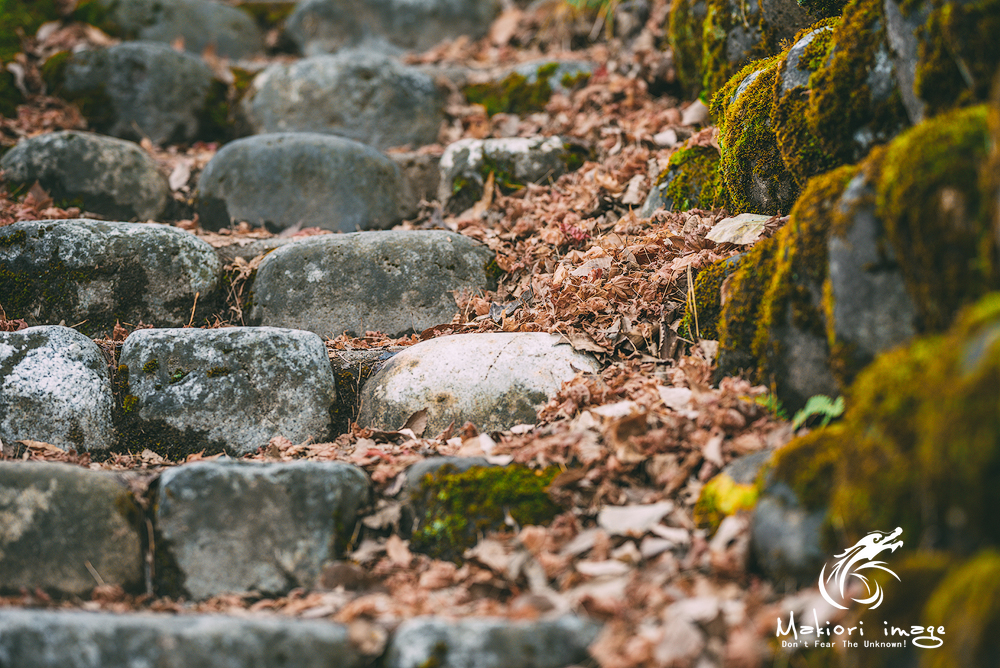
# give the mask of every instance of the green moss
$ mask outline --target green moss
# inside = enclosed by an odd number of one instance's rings
[[[122,404],[122,408],[123,412],[128,413],[132,412],[138,403],[139,399],[134,395],[129,394],[124,397]]]
[[[704,0],[671,0],[667,38],[672,51],[675,70],[677,79],[689,96],[696,98],[701,91],[703,83],[702,58],[702,49],[703,25],[706,14],[706,5]]]
[[[80,0],[76,5],[72,15],[72,20],[90,24],[98,28],[106,33],[113,36],[122,36],[122,30],[120,26],[110,19],[110,9],[103,3],[99,0]]]
[[[115,113],[113,102],[102,85],[86,89],[70,91],[65,88],[67,67],[72,63],[73,55],[66,51],[55,53],[47,59],[40,69],[49,94],[55,95],[73,103],[87,120],[93,131],[104,132],[108,130],[113,122]]]
[[[940,331],[949,325],[958,307],[973,301],[997,284],[996,244],[988,217],[988,208],[979,191],[979,171],[987,160],[988,136],[985,105],[952,112],[916,126],[893,142],[886,154],[877,188],[876,215],[884,224],[890,241],[897,255],[908,290],[915,302],[924,331]]]
[[[1000,61],[1000,0],[982,0],[966,3],[953,0],[932,0],[930,15],[917,32],[920,43],[913,92],[926,103],[925,113],[929,116],[957,107],[984,101],[988,98],[990,87]]]
[[[694,340],[698,337],[716,341],[719,337],[718,325],[721,314],[721,288],[726,279],[739,268],[742,256],[717,261],[710,266],[699,271],[695,280],[694,291],[696,318],[689,308],[687,308],[678,331],[689,340]]]
[[[16,85],[13,74],[9,71],[3,70],[0,74],[0,115],[13,119],[16,115],[16,109],[18,105],[24,102],[23,95]]]
[[[216,366],[211,368],[205,373],[208,378],[213,378],[225,376],[230,374],[232,370],[228,367],[220,366]]]
[[[750,511],[756,503],[758,495],[758,487],[753,484],[737,484],[727,473],[721,473],[709,481],[703,488],[695,505],[693,511],[694,520],[699,527],[709,529],[713,534],[724,518],[742,511]]]
[[[173,370],[168,379],[168,383],[175,384],[182,381],[190,372],[180,368]]]
[[[722,154],[720,166],[733,208],[738,213],[774,214],[788,211],[797,196],[798,187],[782,162],[772,121],[773,91],[780,61],[778,56],[759,61],[742,71],[723,88],[712,102],[719,123]]]
[[[809,86],[798,86],[786,92],[782,86],[782,78],[788,75],[787,68],[793,66],[786,51],[783,55],[775,81],[774,98],[772,113],[778,147],[784,164],[799,186],[803,188],[810,177],[824,172],[839,164],[826,150],[810,123],[810,107],[811,91]],[[833,45],[833,26],[839,22],[835,19],[828,19],[798,34],[793,45],[811,33],[813,37],[793,65],[802,72],[814,73],[824,64]]]
[[[413,493],[412,504],[422,512],[411,540],[411,548],[441,559],[459,559],[466,548],[474,546],[481,534],[502,529],[508,515],[521,525],[541,525],[551,520],[560,509],[549,499],[546,489],[559,470],[555,467],[540,472],[517,465],[502,467],[473,467],[459,474],[453,465],[444,465],[434,474],[428,474]]]
[[[791,328],[816,339],[826,340],[827,330],[823,306],[824,286],[827,280],[827,247],[831,226],[831,210],[857,169],[849,166],[812,179],[793,209],[788,223],[772,238],[758,243],[747,256],[731,279],[727,302],[722,308],[719,330],[720,351],[719,372],[732,373],[747,369],[752,380],[770,386],[793,408],[804,403],[808,397],[800,396],[784,380],[790,377],[794,360],[790,359],[782,343]]]
[[[234,122],[232,114],[231,100],[235,94],[226,84],[219,80],[213,79],[206,96],[204,105],[198,114],[199,130],[199,135],[207,140],[226,141],[232,138],[234,133]]]
[[[659,188],[667,210],[684,211],[694,208],[710,209],[726,207],[726,197],[719,195],[728,195],[723,182],[720,170],[720,156],[718,150],[711,146],[697,146],[676,151],[671,155],[667,168],[658,176],[655,186]]]
[[[489,116],[499,113],[523,114],[543,111],[553,92],[549,81],[558,66],[557,62],[540,66],[537,72],[537,80],[530,84],[527,77],[516,72],[512,72],[499,82],[490,82],[479,84],[471,84],[462,89],[469,103],[484,105]]]
[[[804,508],[810,511],[820,510],[827,507],[833,491],[834,475],[840,455],[838,439],[843,437],[844,431],[842,425],[835,425],[825,429],[814,431],[805,436],[796,439],[784,447],[777,450],[772,458],[767,475],[759,478],[788,484]]]
[[[19,230],[11,234],[5,235],[0,235],[0,246],[5,248],[17,244],[23,244],[27,239],[27,233],[23,230]]]
[[[21,51],[21,39],[18,33],[32,37],[43,23],[59,19],[61,15],[59,10],[58,3],[54,0],[0,0],[0,63],[6,63],[11,61],[15,55]]]
[[[797,0],[798,4],[813,16],[818,17],[833,17],[838,15],[842,12],[847,0]]]
[[[927,602],[924,618],[925,624],[946,628],[945,644],[929,655],[924,663],[929,668],[960,668],[966,666],[979,666],[996,665],[998,660],[997,638],[1000,634],[1000,555],[994,547],[980,552],[966,562],[951,569]]]
[[[830,166],[853,163],[864,157],[873,145],[886,142],[900,132],[909,122],[894,78],[879,65],[890,59],[882,0],[851,0],[844,9],[843,17],[834,31],[829,54],[825,63],[810,76],[810,93],[806,118],[808,131],[818,139],[820,145],[810,150],[821,151]],[[872,78],[883,79],[875,91],[871,86]],[[803,140],[800,145],[808,147],[810,142]],[[810,170],[799,170],[806,175]]]
[[[702,87],[707,99],[711,99],[739,69],[756,59],[769,57],[778,51],[778,45],[762,22],[759,10],[760,4],[751,0],[706,0],[706,13],[702,28]],[[731,45],[740,42],[747,45],[746,51],[735,53]]]
[[[158,359],[154,358],[145,363],[142,368],[145,373],[152,373],[159,369],[159,363]]]

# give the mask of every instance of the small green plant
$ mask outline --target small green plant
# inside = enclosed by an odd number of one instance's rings
[[[843,396],[834,400],[825,395],[816,395],[809,398],[803,408],[795,413],[792,423],[793,430],[797,430],[811,418],[821,416],[820,427],[826,426],[833,419],[839,417],[843,414],[845,407]]]
[[[781,402],[773,392],[769,392],[768,394],[761,396],[754,397],[754,402],[762,407],[770,413],[776,418],[780,420],[787,420],[787,414]]]

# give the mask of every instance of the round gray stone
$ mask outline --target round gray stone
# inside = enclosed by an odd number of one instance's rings
[[[245,668],[251,666],[301,668],[361,668],[372,663],[349,641],[347,627],[325,620],[284,619],[275,617],[235,617],[220,615],[126,613],[12,609],[0,610],[0,660],[6,666],[22,668],[145,668]]]
[[[20,440],[42,441],[64,449],[101,451],[109,448],[115,443],[111,415],[113,401],[107,364],[100,350],[90,339],[70,328],[57,326],[29,327],[18,332],[0,332],[0,440],[7,444]]]
[[[147,447],[173,454],[184,454],[204,449],[216,452],[223,450],[235,455],[252,453],[280,434],[294,442],[326,439],[330,429],[330,410],[336,398],[335,384],[325,346],[314,333],[288,329],[240,327],[219,329],[147,329],[134,331],[123,344],[119,362],[128,367],[128,395],[135,399],[125,399],[123,437],[125,447]]]
[[[134,520],[142,514],[122,480],[113,473],[92,471],[78,466],[51,462],[0,462],[0,590],[7,592],[40,589],[72,596],[88,596],[98,583],[95,573],[108,585],[116,585],[134,591],[142,584],[144,570],[143,546],[139,527]],[[0,665],[26,665],[7,661],[0,648]],[[0,640],[10,635],[10,628],[4,625]]]
[[[376,229],[388,227],[399,220],[401,179],[395,164],[373,148],[344,138],[321,134],[295,132],[270,134],[244,138],[225,145],[209,162],[198,181],[198,210],[201,223],[205,228],[215,230],[239,220],[278,231],[294,226],[308,227],[313,226],[336,231],[352,232],[358,229]]]
[[[597,373],[599,367],[594,359],[566,345],[556,345],[560,337],[543,333],[458,334],[424,341],[396,354],[363,388],[358,424],[375,429],[397,429],[416,411],[427,409],[426,435],[440,434],[452,422],[456,427],[470,421],[483,431],[501,431],[520,423],[533,423],[537,418],[537,408],[546,402],[560,389],[562,382],[569,380],[580,370]]]
[[[201,131],[203,113],[213,87],[213,74],[201,59],[193,55],[174,51],[169,45],[153,42],[133,42],[120,44],[107,48],[73,54],[66,64],[62,86],[57,92],[71,99],[89,101],[91,127],[101,133],[136,141],[146,136],[155,144],[184,143],[198,138]]]
[[[431,617],[420,617],[403,622],[395,632],[389,645],[385,662],[386,668],[417,668],[433,665],[442,668],[557,668],[570,665],[585,664],[591,660],[586,648],[595,641],[602,628],[601,624],[582,617],[564,616],[554,620],[514,621],[503,619],[472,619],[454,620]]]
[[[137,324],[141,322],[158,326],[180,326],[188,323],[197,294],[201,304],[210,303],[218,286],[221,270],[218,257],[210,245],[185,231],[164,225],[96,221],[87,219],[52,221],[26,221],[0,228],[0,296],[8,317],[25,319],[29,324],[80,323],[80,330],[90,334],[109,331],[117,320]]]
[[[392,53],[404,50],[426,50],[444,40],[466,35],[473,40],[485,35],[500,9],[500,1],[494,0],[300,0],[286,25],[286,33],[306,56],[333,52],[348,47],[362,45]]]
[[[37,180],[57,202],[78,200],[83,209],[114,219],[155,219],[162,213],[168,202],[170,190],[166,179],[151,156],[134,143],[87,132],[61,131],[22,140],[0,160],[6,179],[14,185],[29,186]]]
[[[98,4],[109,10],[104,20],[115,24],[122,35],[128,39],[134,39],[170,43],[183,38],[184,49],[199,55],[208,47],[213,47],[217,55],[228,58],[245,58],[263,52],[263,39],[259,29],[250,15],[240,9],[212,0],[98,0]]]
[[[751,547],[758,568],[771,579],[780,582],[789,580],[802,585],[815,581],[827,557],[822,548],[822,530],[827,510],[809,510],[803,507],[793,491],[785,483],[779,482],[770,485],[758,500],[753,515],[751,529]]]
[[[414,147],[435,143],[443,120],[444,95],[430,76],[416,68],[407,66],[390,57],[370,51],[351,50],[332,56],[327,55],[302,59],[290,64],[274,63],[257,76],[241,103],[247,122],[255,133],[294,132],[313,132],[338,135],[382,149],[406,145]]]
[[[266,464],[220,460],[169,469],[160,477],[154,520],[161,537],[157,548],[170,555],[163,563],[176,563],[176,573],[158,573],[159,577],[176,581],[173,587],[161,582],[166,588],[201,599],[229,592],[284,593],[296,587],[315,588],[324,564],[340,557],[350,541],[360,510],[369,503],[371,493],[368,478],[359,468],[339,462],[298,462]]]
[[[463,289],[474,292],[488,289],[491,285],[485,268],[494,255],[484,246],[466,236],[446,231],[384,231],[319,236],[282,247],[267,256],[259,268],[254,287],[254,305],[251,315],[252,322],[268,325],[281,324],[311,331],[326,337],[335,337],[345,332],[361,336],[367,331],[380,331],[395,337],[451,321],[457,310],[454,293]]]

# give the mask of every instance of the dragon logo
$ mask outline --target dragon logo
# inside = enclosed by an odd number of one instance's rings
[[[881,561],[877,561],[876,557],[885,550],[894,551],[903,545],[903,541],[894,541],[902,532],[902,527],[897,527],[893,532],[887,533],[880,531],[873,531],[862,538],[853,546],[834,556],[836,560],[829,575],[825,574],[826,564],[824,565],[819,578],[819,589],[824,599],[834,607],[845,610],[849,608],[838,601],[844,602],[848,600],[846,592],[849,577],[858,578],[864,583],[868,593],[868,597],[849,599],[861,604],[870,605],[870,609],[878,608],[883,600],[883,591],[875,580],[865,576],[860,571],[874,569],[885,571],[899,580],[898,576]],[[836,601],[827,588],[832,582],[834,594],[840,594]]]

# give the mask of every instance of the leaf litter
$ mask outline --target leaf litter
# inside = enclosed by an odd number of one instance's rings
[[[594,17],[560,2],[504,12],[487,37],[475,43],[463,38],[407,58],[415,64],[471,64],[482,80],[518,62],[544,57],[582,56],[598,65],[588,84],[566,95],[556,93],[541,113],[488,115],[453,87],[440,144],[420,150],[439,154],[446,143],[467,137],[562,135],[592,149],[590,161],[551,182],[505,191],[491,181],[479,203],[457,215],[446,215],[438,203],[425,203],[419,215],[397,229],[451,229],[488,245],[503,273],[495,291],[456,295],[457,313],[452,321],[404,337],[341,335],[325,342],[331,356],[342,350],[403,346],[454,332],[548,331],[600,360],[601,373],[577,373],[540,411],[536,423],[488,435],[471,424],[453,425],[440,434],[427,434],[419,414],[395,431],[375,431],[357,426],[328,443],[293,443],[280,435],[247,459],[261,461],[344,461],[363,468],[375,484],[378,500],[362,520],[345,559],[328,564],[315,588],[291,590],[286,596],[227,595],[196,602],[97,586],[89,600],[57,600],[38,590],[0,598],[0,605],[38,607],[282,615],[345,622],[353,642],[371,657],[382,653],[389,633],[404,619],[424,614],[535,619],[573,611],[607,622],[589,653],[603,667],[714,665],[759,666],[772,659],[767,627],[789,600],[748,569],[749,521],[743,515],[726,518],[714,534],[695,525],[692,510],[702,485],[733,458],[782,445],[792,437],[792,428],[759,405],[767,390],[735,377],[712,384],[715,342],[683,340],[677,330],[698,271],[773,233],[784,219],[732,219],[725,210],[661,211],[643,219],[636,211],[674,151],[690,146],[719,146],[702,109],[665,95],[673,76],[669,53],[658,50],[667,3],[655,0],[649,23],[627,49],[615,40],[570,52],[567,46],[593,30]],[[484,537],[455,564],[412,552],[399,534],[405,469],[427,457],[440,455],[488,456],[492,462],[561,467],[548,492],[563,510],[548,527],[512,525]],[[223,248],[275,236],[242,223],[215,233],[200,228],[190,199],[199,175],[219,146],[212,144],[159,147],[143,142],[169,180],[175,204],[164,220]],[[51,461],[120,472],[142,502],[164,468],[209,458],[202,453],[172,462],[148,450],[99,456],[30,441],[3,444],[2,459]],[[0,119],[0,141],[5,147],[40,132],[87,127],[75,108],[38,90],[18,110],[17,119]],[[220,327],[243,324],[250,283],[264,255],[230,261],[226,308],[199,326]],[[19,195],[0,193],[0,226],[19,220],[78,217],[80,210],[56,208],[39,186]],[[22,63],[28,83],[45,50],[83,42],[99,45],[106,37],[72,25],[49,29],[27,48]],[[97,342],[113,366],[123,338],[143,323],[119,323],[112,338]],[[0,312],[0,330],[22,328]],[[294,229],[293,237],[327,232]]]

